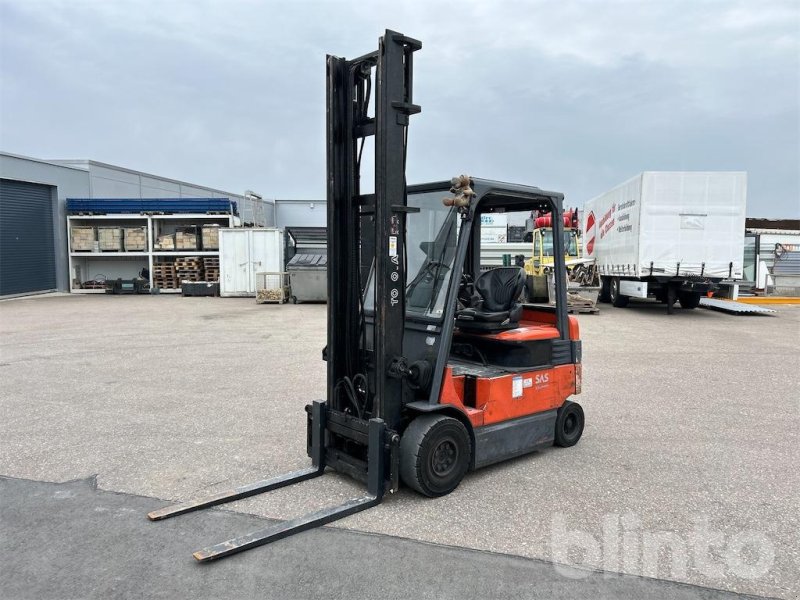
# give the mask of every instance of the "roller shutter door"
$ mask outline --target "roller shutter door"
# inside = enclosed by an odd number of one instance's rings
[[[48,186],[0,178],[0,296],[30,293],[56,289],[55,257],[53,233],[53,211],[52,188]]]

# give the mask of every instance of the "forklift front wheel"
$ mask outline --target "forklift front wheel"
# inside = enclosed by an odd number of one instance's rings
[[[570,401],[566,401],[558,411],[557,416],[555,432],[555,445],[563,447],[570,447],[576,444],[581,437],[584,427],[584,415],[582,407],[578,403]]]
[[[459,484],[468,470],[471,456],[471,444],[468,432],[460,420],[442,415],[429,414],[419,416],[412,421],[402,436],[400,446],[400,475],[404,483],[421,494],[431,497],[443,496],[453,491]]]

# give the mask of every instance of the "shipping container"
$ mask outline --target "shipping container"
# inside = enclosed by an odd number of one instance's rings
[[[283,231],[276,228],[221,228],[219,232],[220,258],[220,295],[226,297],[256,297],[256,272],[283,272],[284,252]]]

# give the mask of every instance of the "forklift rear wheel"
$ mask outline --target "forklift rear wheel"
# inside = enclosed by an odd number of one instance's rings
[[[555,432],[555,444],[562,447],[570,447],[575,445],[581,437],[584,427],[584,415],[582,407],[577,402],[566,401],[558,411],[557,416]]]
[[[599,302],[608,303],[611,301],[610,292],[610,286],[611,282],[609,277],[601,277],[601,287],[598,298]]]
[[[609,293],[611,302],[614,307],[623,308],[627,306],[629,302],[629,296],[623,295],[619,292],[620,286],[620,279],[616,277],[611,280]]]
[[[700,305],[701,295],[699,292],[679,292],[678,297],[678,301],[682,309],[692,309],[696,308]]]
[[[453,491],[459,484],[468,470],[471,456],[471,444],[468,432],[460,420],[442,415],[429,415],[420,416],[414,419],[403,434],[400,445],[400,475],[404,483],[421,494],[431,497],[443,496]]]

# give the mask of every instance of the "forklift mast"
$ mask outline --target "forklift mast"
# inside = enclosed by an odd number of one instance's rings
[[[364,406],[373,418],[383,419],[390,427],[396,426],[402,415],[402,382],[398,370],[402,370],[406,277],[404,265],[405,250],[406,180],[405,176],[409,117],[421,110],[412,100],[413,53],[421,48],[421,42],[389,30],[379,41],[379,50],[352,60],[331,56],[327,57],[328,287],[328,343],[327,347],[328,407],[338,411],[352,410],[354,390],[365,396]],[[374,135],[375,194],[361,194],[361,162],[365,139]],[[367,275],[373,265],[375,298],[373,327],[369,328],[372,339],[367,343],[363,296]],[[374,117],[369,114],[373,78],[375,83]],[[350,403],[343,401],[349,393]]]

